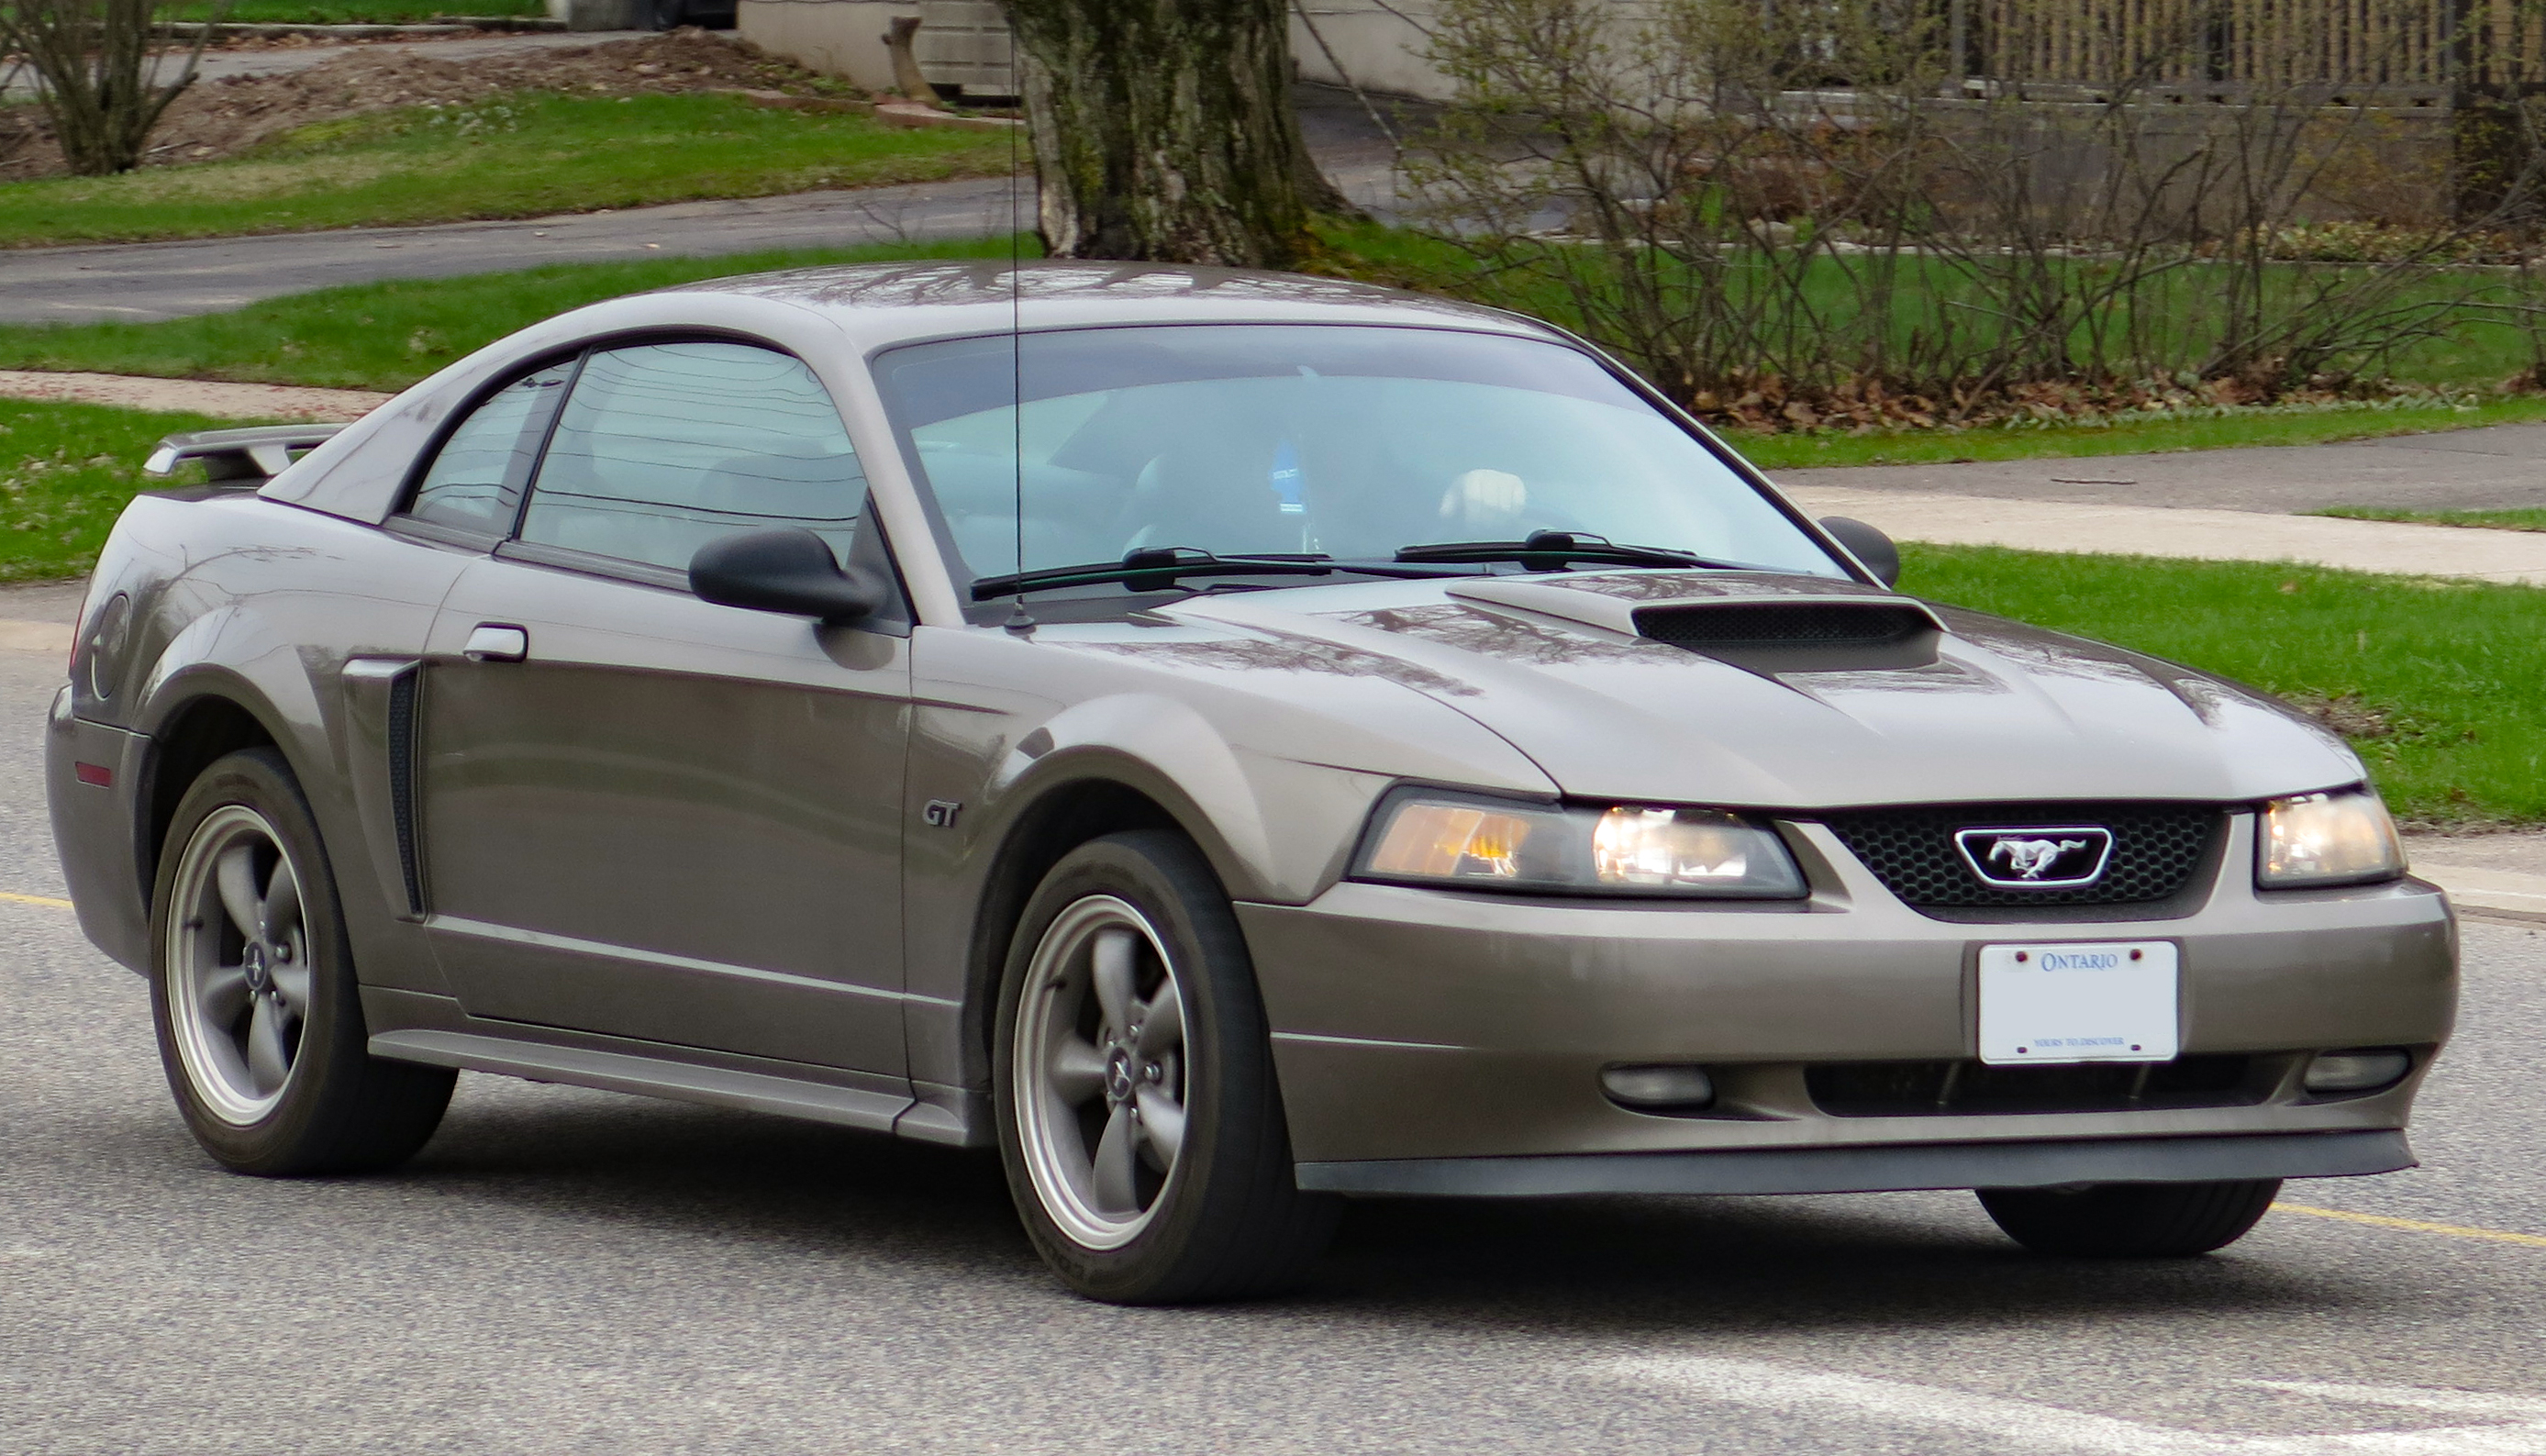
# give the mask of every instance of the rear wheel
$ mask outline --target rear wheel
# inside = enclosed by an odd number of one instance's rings
[[[1977,1190],[1983,1207],[2005,1234],[2036,1252],[2086,1257],[2186,1257],[2210,1252],[2238,1241],[2257,1223],[2276,1197],[2282,1183],[2278,1179],[2158,1184],[2096,1184],[2072,1188]]]
[[[1036,1246],[1065,1282],[1089,1297],[1131,1305],[1184,1302],[1267,1293],[1298,1282],[1322,1249],[1334,1224],[1334,1200],[1298,1191],[1261,1006],[1242,939],[1218,881],[1190,843],[1172,833],[1145,831],[1108,836],[1078,848],[1057,865],[1031,899],[1014,939],[997,1011],[994,1068],[1002,1151],[1013,1196]]]
[[[402,1161],[432,1136],[452,1092],[454,1072],[372,1059],[337,897],[314,820],[281,755],[261,747],[230,754],[206,769],[180,804],[166,839],[153,899],[153,1009],[163,1064],[177,1101],[200,1145],[237,1172],[279,1175],[377,1168]]]

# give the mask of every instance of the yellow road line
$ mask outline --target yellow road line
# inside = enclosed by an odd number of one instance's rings
[[[0,901],[35,904],[62,908],[73,908],[73,902],[67,899],[4,892],[0,892]]]
[[[2377,1227],[2540,1247],[2546,1247],[2546,1236],[2429,1222],[2329,1209],[2288,1203],[2274,1203],[2274,1210]]]

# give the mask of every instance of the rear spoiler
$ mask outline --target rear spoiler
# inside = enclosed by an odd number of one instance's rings
[[[296,459],[346,428],[341,422],[237,428],[170,435],[161,441],[141,468],[147,474],[165,476],[189,460],[202,461],[210,481],[260,481],[278,474]]]

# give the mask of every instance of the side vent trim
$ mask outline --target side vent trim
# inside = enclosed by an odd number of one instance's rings
[[[344,664],[340,683],[344,708],[345,781],[350,787],[361,825],[361,858],[371,868],[367,881],[382,911],[410,921],[421,918],[425,904],[420,814],[421,723],[419,712],[422,664],[415,658],[355,658]]]
[[[390,679],[385,741],[392,818],[400,867],[409,914],[422,915],[424,907],[416,827],[416,707],[421,667],[410,666]]]

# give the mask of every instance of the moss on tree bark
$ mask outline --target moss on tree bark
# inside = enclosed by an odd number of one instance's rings
[[[1295,262],[1309,246],[1309,221],[1315,213],[1349,211],[1307,153],[1289,95],[1291,68],[1285,0],[1005,0],[1018,49],[1019,84],[1031,127],[1041,191],[1040,227],[1053,256],[1279,268]]]

